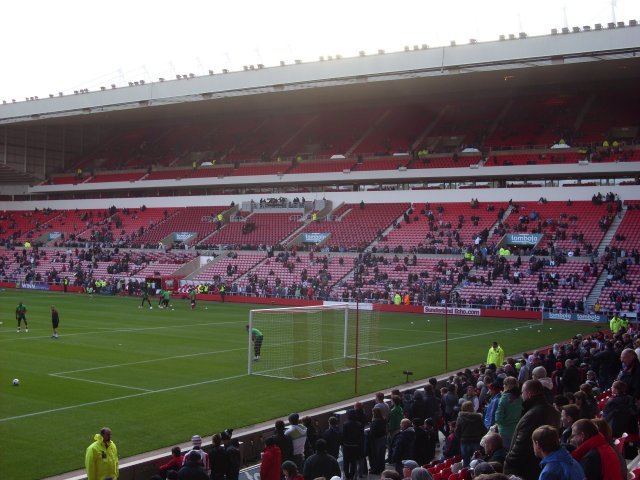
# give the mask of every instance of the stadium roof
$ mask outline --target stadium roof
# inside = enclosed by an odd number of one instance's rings
[[[639,78],[640,28],[636,26],[615,27],[534,37],[516,37],[499,41],[368,55],[264,68],[255,67],[242,71],[181,78],[114,88],[106,86],[104,90],[0,105],[0,124],[74,124],[152,121],[167,114],[174,118],[219,112],[257,110],[364,100],[375,98],[406,98],[464,91],[503,93],[508,90],[572,83],[599,82],[615,78],[617,82]]]

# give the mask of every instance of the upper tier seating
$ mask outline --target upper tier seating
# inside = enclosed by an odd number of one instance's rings
[[[355,166],[356,162],[352,159],[345,159],[343,160],[310,161],[303,161],[289,169],[288,173],[293,174],[331,172],[341,172],[344,170],[350,170]]]
[[[536,165],[570,163],[576,163],[580,160],[585,159],[586,156],[576,151],[569,151],[557,150],[553,151],[547,150],[541,153],[535,152],[514,154],[497,152],[491,155],[484,164],[485,167],[512,165],[516,166],[521,165]]]
[[[139,172],[126,172],[124,173],[100,173],[94,176],[85,183],[89,183],[112,182],[133,181],[140,180],[145,173]]]

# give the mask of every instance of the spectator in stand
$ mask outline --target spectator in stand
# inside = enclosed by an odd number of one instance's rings
[[[387,423],[383,416],[382,410],[376,404],[372,411],[373,417],[370,425],[367,445],[370,469],[369,473],[378,475],[384,470],[385,464],[386,436],[387,434]]]
[[[576,421],[580,419],[580,408],[574,404],[570,404],[562,407],[561,410],[561,432],[560,439],[561,443],[567,450],[572,451],[574,447],[570,444],[571,432],[571,428],[573,424]]]
[[[473,409],[474,412],[478,412],[479,408],[480,408],[480,404],[476,389],[473,385],[468,385],[466,392],[463,396],[461,400],[465,402],[468,401],[472,403]]]
[[[411,480],[432,480],[433,478],[429,472],[428,471],[428,470],[422,467],[416,467],[418,468],[414,468],[411,472]]]
[[[399,395],[392,395],[392,405],[389,416],[388,425],[388,444],[390,448],[394,438],[396,434],[400,431],[401,425],[401,421],[403,418],[403,414],[402,401]],[[391,454],[391,450],[389,450],[389,458],[387,463],[391,463],[390,458]]]
[[[523,386],[522,392],[523,408],[524,413],[517,425],[512,439],[511,448],[505,460],[504,473],[517,475],[526,480],[537,480],[540,473],[539,463],[534,453],[531,437],[534,430],[543,425],[549,425],[555,428],[560,428],[560,414],[552,405],[548,404],[544,396],[544,388],[538,380],[528,380]]]
[[[304,480],[304,477],[298,471],[296,464],[292,461],[286,461],[282,463],[282,472],[285,480]]]
[[[209,480],[209,477],[202,464],[202,458],[198,450],[193,449],[185,456],[186,464],[178,471],[178,480]]]
[[[502,386],[499,381],[495,381],[489,385],[489,393],[490,397],[486,406],[484,416],[484,426],[488,429],[495,424],[496,418],[495,416],[498,404],[501,397],[501,393]]]
[[[282,462],[280,449],[277,445],[274,436],[270,437],[267,437],[265,441],[265,447],[262,452],[261,456],[260,471],[260,480],[280,480],[281,474],[281,468]]]
[[[239,446],[237,442],[231,438],[233,430],[231,429],[226,429],[220,434],[225,451],[226,459],[226,480],[238,480],[241,464],[241,460]]]
[[[456,393],[456,384],[450,384],[447,388],[447,392],[442,398],[443,407],[444,411],[444,416],[448,426],[449,422],[455,419],[457,413],[458,407],[458,403],[459,399]]]
[[[335,476],[341,477],[341,471],[337,459],[333,456],[327,453],[327,442],[323,439],[317,439],[315,447],[315,453],[306,459],[304,464],[303,475],[306,480],[313,480],[319,477],[324,477],[325,479],[329,479]],[[263,480],[262,475],[260,480]],[[278,480],[277,478],[272,480]]]
[[[601,391],[608,389],[616,378],[619,372],[619,363],[617,355],[615,351],[613,342],[607,341],[605,344],[604,349],[595,354],[592,360],[592,368],[598,372],[599,386]]]
[[[375,395],[375,403],[374,408],[378,408],[381,412],[382,416],[385,421],[389,421],[390,408],[386,401],[385,403],[384,396],[384,392],[377,392]]]
[[[483,419],[481,414],[474,411],[473,403],[469,401],[465,401],[461,407],[456,426],[455,434],[460,439],[460,443],[464,466],[468,467],[472,457],[475,451],[480,449],[480,441],[487,432],[487,428],[483,425]]]
[[[209,454],[209,457],[211,472],[210,476],[211,480],[225,480],[227,469],[227,454],[223,445],[222,444],[222,438],[220,434],[215,434],[212,438],[212,442],[213,446]]]
[[[640,363],[634,350],[630,348],[625,348],[620,355],[620,359],[622,363],[622,368],[618,376],[618,380],[624,382],[627,386],[626,392],[637,400],[640,399]]]
[[[580,371],[576,368],[572,359],[567,359],[565,362],[565,368],[564,373],[562,377],[562,381],[563,391],[566,392],[574,393],[579,390],[580,382]]]
[[[615,438],[619,438],[625,433],[636,436],[639,432],[638,425],[638,411],[634,400],[632,396],[626,394],[627,385],[621,381],[615,381],[612,386],[612,395],[606,403],[602,413],[604,418],[611,426],[612,434]]]
[[[553,403],[554,392],[553,391],[553,383],[551,379],[547,375],[547,371],[545,367],[541,366],[536,366],[532,371],[532,379],[536,379],[543,385],[544,389],[545,397],[548,403]]]
[[[406,479],[411,478],[413,470],[418,468],[421,466],[415,460],[410,459],[402,461],[402,475],[403,479]]]
[[[424,413],[425,419],[430,418],[432,419],[436,427],[442,426],[442,418],[443,416],[441,399],[436,396],[434,386],[428,383],[424,388],[425,393],[424,402]]]
[[[585,476],[581,466],[565,449],[561,447],[557,430],[550,426],[546,425],[537,428],[532,435],[532,440],[535,456],[541,459],[540,463],[541,471],[539,478],[541,480],[584,480]]]
[[[347,420],[343,426],[342,444],[343,456],[343,463],[345,478],[347,480],[352,480],[358,476],[358,467],[360,460],[364,455],[364,426],[357,419],[357,415],[355,410],[348,410],[347,415]]]
[[[328,421],[329,425],[327,429],[323,433],[323,438],[327,445],[327,451],[332,457],[339,458],[340,446],[342,442],[342,433],[338,422],[338,418],[334,416],[331,416]]]
[[[304,453],[305,459],[311,456],[314,452],[315,445],[319,437],[317,430],[315,427],[313,420],[310,416],[306,416],[302,418],[302,422],[303,426],[307,429],[307,437],[305,443]]]
[[[444,445],[442,447],[442,460],[452,458],[460,454],[460,443],[458,437],[456,437],[455,432],[456,420],[452,420],[448,422],[447,428],[449,432],[445,439]]]
[[[194,435],[191,440],[192,444],[192,449],[184,455],[183,461],[185,466],[188,462],[192,462],[194,457],[190,452],[196,452],[199,456],[199,460],[200,464],[208,475],[210,467],[208,454],[202,449],[202,438],[198,435]]]
[[[405,418],[401,420],[400,430],[394,437],[391,446],[391,463],[394,464],[397,472],[402,475],[403,460],[411,459],[414,453],[415,433],[411,420]]]
[[[298,468],[298,470],[301,470],[304,462],[304,451],[307,435],[306,427],[299,425],[299,415],[296,413],[291,413],[288,418],[290,424],[285,433],[292,441],[293,447],[293,460]]]
[[[183,464],[184,456],[181,452],[181,448],[178,446],[174,446],[171,451],[172,456],[168,462],[164,464],[159,467],[160,473],[164,479],[165,478],[169,470],[179,471]]]
[[[626,480],[627,476],[627,470],[626,463],[617,451],[612,446],[608,444],[605,438],[594,423],[586,419],[582,419],[575,422],[572,427],[572,442],[576,448],[571,454],[581,465],[586,475],[587,480]]]
[[[486,455],[483,461],[490,462],[496,462],[501,464],[499,465],[503,465],[507,454],[507,449],[504,448],[503,441],[502,437],[498,433],[490,432],[484,438],[484,450]]]
[[[281,451],[282,461],[293,460],[293,444],[292,440],[285,432],[286,429],[284,421],[278,420],[275,424],[275,428],[274,435],[275,441]]]
[[[498,431],[501,436],[506,449],[510,449],[513,434],[518,423],[522,415],[522,399],[520,393],[520,389],[518,385],[518,380],[514,377],[507,377],[503,383],[503,392],[500,397],[495,415],[495,420],[498,427]]]

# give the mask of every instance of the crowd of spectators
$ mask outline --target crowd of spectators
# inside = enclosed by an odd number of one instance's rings
[[[552,348],[506,358],[495,341],[487,359],[497,361],[462,371],[440,380],[433,378],[423,387],[392,391],[389,397],[379,391],[368,408],[358,401],[344,413],[344,418],[330,417],[326,426],[293,412],[288,418],[288,427],[284,420],[276,421],[273,432],[265,436],[260,475],[267,480],[277,480],[281,478],[305,480],[342,478],[352,480],[371,473],[390,480],[423,480],[456,478],[556,479],[623,480],[627,478],[627,462],[638,457],[638,426],[640,398],[640,334],[632,329],[621,328],[614,333],[604,332],[586,336],[578,334],[564,344],[554,344]],[[188,460],[177,461],[180,452],[174,452],[169,464],[181,469]],[[209,465],[203,462],[200,468],[214,471],[211,459]],[[342,453],[342,466],[336,461]]]

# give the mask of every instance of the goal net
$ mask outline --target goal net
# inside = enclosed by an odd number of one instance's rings
[[[379,315],[370,308],[366,310],[351,304],[335,304],[317,306],[251,310],[249,318],[249,333],[248,366],[249,374],[268,376],[289,379],[304,379],[377,364],[385,362],[379,358],[378,337]]]

